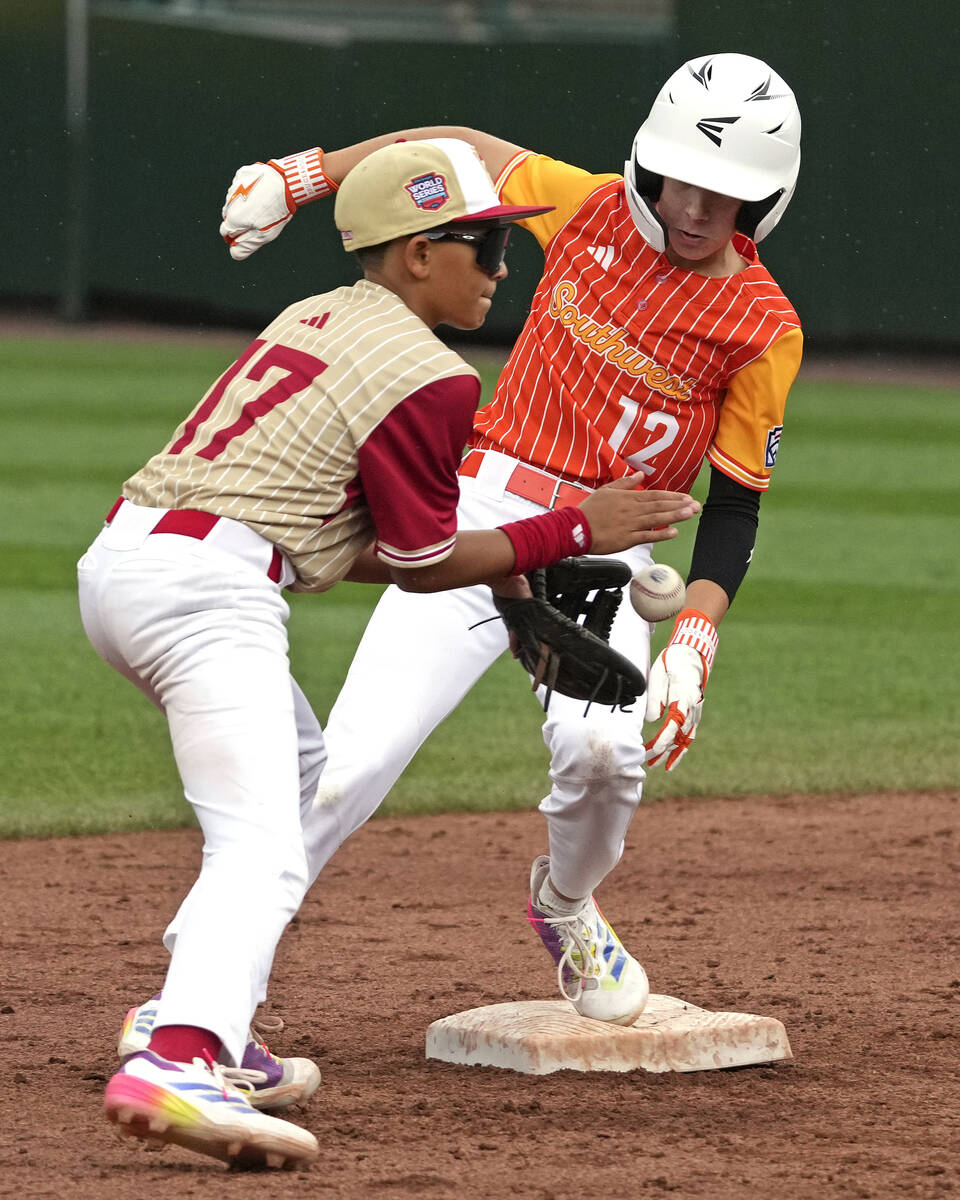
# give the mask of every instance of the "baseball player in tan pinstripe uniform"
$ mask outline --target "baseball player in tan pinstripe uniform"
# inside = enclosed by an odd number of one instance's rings
[[[105,1113],[127,1133],[176,1143],[230,1162],[270,1166],[315,1158],[319,1147],[309,1131],[263,1112],[307,1098],[320,1082],[314,1063],[272,1057],[250,1028],[255,1008],[264,1000],[277,941],[301,902],[309,879],[300,808],[312,800],[325,758],[322,730],[289,670],[284,590],[323,591],[344,577],[396,583],[405,591],[428,592],[485,581],[509,592],[523,571],[587,549],[604,553],[673,534],[671,523],[693,515],[699,506],[683,493],[636,492],[637,475],[588,496],[581,506],[491,528],[457,533],[458,468],[480,394],[479,376],[432,333],[440,322],[467,329],[481,325],[500,279],[509,223],[547,208],[501,204],[474,149],[453,138],[390,146],[367,158],[339,193],[335,216],[347,249],[358,251],[365,277],[355,285],[301,300],[282,312],[218,379],[164,449],[126,482],[104,528],[78,565],[81,614],[96,652],[165,712],[182,784],[205,835],[202,870],[163,939],[172,956],[160,995],[129,1014],[120,1041],[125,1063],[106,1086]]]

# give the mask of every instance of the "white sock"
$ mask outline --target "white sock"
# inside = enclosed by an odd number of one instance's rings
[[[548,910],[553,914],[559,916],[573,915],[580,911],[584,904],[586,897],[578,900],[567,900],[557,894],[552,885],[548,874],[541,885],[537,899],[537,907]]]

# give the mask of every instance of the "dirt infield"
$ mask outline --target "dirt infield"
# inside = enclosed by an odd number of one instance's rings
[[[486,1003],[554,996],[551,962],[523,921],[528,860],[544,849],[542,820],[537,813],[377,820],[362,829],[333,860],[280,945],[269,1008],[288,1023],[273,1049],[313,1057],[325,1073],[321,1090],[295,1117],[319,1136],[322,1160],[304,1173],[241,1175],[175,1147],[156,1152],[117,1137],[100,1112],[122,1013],[157,989],[165,965],[159,935],[199,864],[199,836],[183,832],[0,843],[0,1062],[0,1196],[73,1198],[184,1197],[524,1197],[546,1200],[674,1195],[715,1200],[944,1197],[960,1193],[956,1140],[958,1111],[960,792],[938,794],[685,800],[649,804],[635,820],[625,859],[598,896],[605,911],[648,969],[653,988],[707,1008],[766,1013],[785,1022],[796,1059],[780,1066],[684,1075],[562,1073],[544,1077],[425,1061],[424,1030],[438,1016]]]

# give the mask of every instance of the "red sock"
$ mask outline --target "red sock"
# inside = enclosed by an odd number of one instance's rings
[[[196,1057],[216,1061],[222,1046],[221,1039],[211,1032],[201,1028],[182,1025],[171,1025],[157,1028],[151,1036],[148,1049],[169,1061],[189,1063]]]

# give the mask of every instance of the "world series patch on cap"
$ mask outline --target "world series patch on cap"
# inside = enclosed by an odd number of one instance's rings
[[[346,250],[356,250],[445,225],[488,221],[504,224],[551,211],[553,206],[503,206],[475,148],[461,139],[439,138],[426,140],[398,142],[371,153],[347,174],[336,195],[335,220]]]
[[[406,187],[417,207],[429,211],[437,211],[445,205],[450,197],[443,174],[429,173],[414,178]]]

